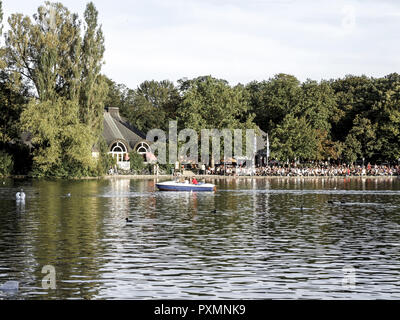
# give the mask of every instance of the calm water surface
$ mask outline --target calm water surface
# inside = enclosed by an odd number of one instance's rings
[[[155,191],[155,181],[122,179],[83,181],[32,181],[10,180],[0,181],[0,285],[11,280],[20,281],[19,293],[0,293],[0,299],[306,299],[400,299],[400,180],[393,178],[371,179],[318,179],[287,178],[281,179],[214,180],[218,187],[217,193],[165,193]],[[47,265],[54,265],[56,272],[56,290],[42,289],[42,268]],[[22,186],[27,195],[26,204],[19,204],[14,200],[15,194]],[[132,224],[125,224],[126,216],[133,220]],[[331,204],[327,201],[337,201],[341,204]]]

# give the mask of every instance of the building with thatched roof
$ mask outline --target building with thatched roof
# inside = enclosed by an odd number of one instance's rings
[[[109,107],[104,110],[103,131],[103,136],[108,146],[109,153],[117,160],[118,167],[125,170],[129,170],[130,166],[129,158],[129,154],[132,150],[136,151],[143,156],[146,162],[152,155],[150,145],[146,138],[145,134],[140,131],[129,124],[127,120],[120,116],[118,107]]]

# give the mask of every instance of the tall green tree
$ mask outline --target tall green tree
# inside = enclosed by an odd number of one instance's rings
[[[342,79],[337,79],[331,82],[330,84],[335,93],[337,104],[336,112],[332,114],[331,123],[332,128],[331,133],[332,139],[336,141],[345,141],[346,138],[353,126],[354,120],[358,114],[362,114],[364,117],[369,118],[369,113],[377,98],[378,94],[374,80],[365,76],[355,76],[349,75]]]
[[[0,147],[3,148],[9,143],[16,143],[19,141],[21,133],[19,122],[20,116],[29,96],[27,88],[21,83],[18,85],[10,79],[9,74],[3,70],[0,73]]]
[[[104,48],[104,39],[101,29],[97,21],[98,13],[92,2],[88,4],[85,11],[84,36],[81,36],[81,23],[77,14],[73,14],[60,3],[45,2],[33,16],[33,21],[30,17],[19,14],[10,15],[9,22],[10,28],[6,35],[6,46],[5,50],[8,72],[13,75],[21,76],[33,89],[35,96],[21,117],[21,127],[33,134],[41,136],[33,138],[35,150],[34,155],[34,164],[37,172],[41,174],[48,174],[56,172],[64,177],[64,172],[74,175],[89,174],[92,164],[87,161],[91,156],[92,146],[100,144],[102,125],[103,105],[107,92],[107,88],[104,77],[100,73],[103,62]],[[78,143],[79,149],[66,145],[65,138],[61,133],[53,134],[52,139],[45,139],[45,133],[50,135],[58,130],[69,132],[74,131],[75,139],[85,145]],[[59,121],[53,111],[57,110],[70,117]],[[58,161],[66,156],[74,161]],[[38,110],[44,113],[42,119],[38,115]],[[61,111],[60,103],[65,103]],[[55,152],[60,152],[59,156],[55,156]],[[73,130],[71,125],[74,121]]]
[[[291,75],[283,74],[279,74],[267,81],[257,82],[251,82],[246,88],[250,95],[249,99],[252,112],[256,115],[255,122],[260,128],[267,132],[272,131],[276,126],[282,122],[286,115],[292,113],[299,108],[299,103],[301,102],[302,94],[301,83],[297,78]]]
[[[46,2],[44,6],[40,6],[32,21],[30,17],[19,14],[12,14],[8,20],[10,28],[6,34],[6,60],[10,71],[20,74],[27,79],[35,90],[37,97],[42,101],[56,99],[59,95],[74,99],[77,95],[80,77],[80,60],[81,52],[80,23],[76,14],[72,14],[62,4]]]
[[[131,123],[144,132],[157,128],[167,131],[169,120],[175,120],[177,110],[181,102],[181,98],[177,89],[172,82],[165,80],[160,82],[154,81],[145,81],[133,92],[126,92],[125,99],[125,107],[123,112]]]
[[[385,76],[384,78],[376,79],[376,85],[379,94],[374,104],[370,113],[370,117],[372,120],[376,129],[375,154],[375,159],[383,161],[385,160],[396,161],[400,158],[400,79],[400,75],[395,73]]]
[[[108,89],[107,91],[107,95],[105,99],[104,104],[106,107],[118,107],[120,108],[120,112],[126,108],[125,104],[126,98],[128,95],[127,91],[131,89],[127,88],[124,84],[118,84],[114,81],[108,77],[105,77],[105,81],[107,85]]]
[[[305,81],[307,82],[302,83],[301,88],[302,90],[299,102],[292,112],[299,117],[304,116],[309,122],[313,128],[330,134],[331,127],[330,118],[336,113],[337,107],[336,97],[329,83],[325,81],[318,82],[310,80]]]
[[[313,160],[317,158],[317,150],[318,146],[317,133],[312,127],[305,117],[297,118],[291,114],[287,114],[281,124],[280,124],[272,131],[271,138],[271,155],[272,157],[282,161],[291,160]]]
[[[102,129],[102,120],[104,109],[104,101],[106,98],[108,88],[105,77],[101,75],[101,69],[104,62],[103,58],[105,50],[104,41],[104,36],[101,28],[98,24],[98,12],[92,2],[87,4],[84,14],[85,22],[85,32],[82,45],[82,53],[80,62],[82,70],[80,82],[81,86],[80,95],[80,112],[82,121],[95,131],[99,136]]]
[[[210,76],[206,76],[188,80],[180,80],[180,91],[183,98],[180,107],[177,112],[178,117],[181,122],[181,126],[193,129],[200,133],[201,129],[240,129],[255,128],[253,121],[254,115],[249,112],[250,107],[248,101],[249,101],[247,93],[241,85],[232,87],[224,80],[216,79]],[[247,116],[243,120],[243,114]]]
[[[27,107],[23,112],[21,116],[22,129],[30,132],[32,136],[32,143],[35,147],[33,154],[34,166],[34,176],[40,176],[55,177],[86,176],[94,174],[96,169],[96,164],[91,154],[92,146],[86,141],[93,141],[94,137],[91,129],[80,121],[79,116],[79,105],[74,101],[63,98],[58,98],[55,102],[54,100],[40,101],[35,99],[31,100]]]
[[[353,148],[353,150],[348,152],[355,155],[359,158],[365,158],[369,159],[373,158],[375,152],[380,149],[380,142],[376,138],[376,128],[378,127],[370,122],[372,121],[359,115],[355,118],[353,126],[346,138],[346,145],[347,149]]]

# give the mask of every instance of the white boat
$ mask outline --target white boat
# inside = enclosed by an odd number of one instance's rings
[[[183,182],[173,181],[166,181],[168,182],[163,182],[155,184],[160,191],[184,191],[205,192],[211,192],[216,191],[216,186],[213,184],[208,183],[204,183],[192,184],[187,181]]]

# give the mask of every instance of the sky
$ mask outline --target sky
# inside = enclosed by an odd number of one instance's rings
[[[102,71],[110,78],[133,89],[146,80],[169,80],[175,82],[182,78],[193,78],[205,75],[227,80],[231,85],[266,80],[279,73],[292,74],[302,81],[341,78],[348,74],[380,77],[400,70],[400,1],[394,0],[336,0],[332,1],[290,0],[167,0],[126,1],[118,0],[92,0],[100,14],[99,18],[105,37],[105,64]],[[3,0],[4,24],[7,30],[7,16],[17,12],[32,16],[44,1],[28,0]],[[78,13],[82,19],[87,1],[60,0],[71,12]]]

